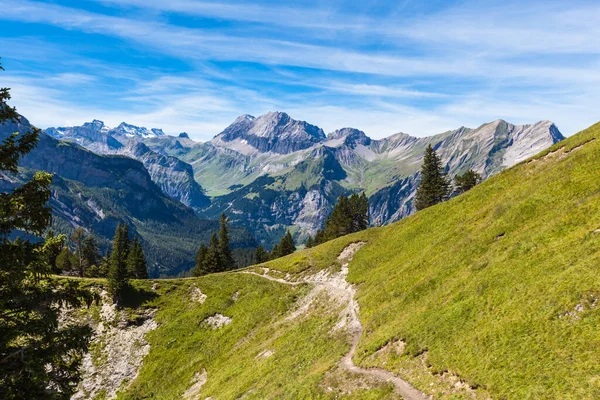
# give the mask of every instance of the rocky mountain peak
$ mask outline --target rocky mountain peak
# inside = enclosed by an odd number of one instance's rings
[[[327,137],[328,140],[332,140],[343,139],[343,143],[348,146],[353,147],[358,144],[363,144],[361,145],[367,146],[371,143],[371,139],[363,131],[353,128],[343,128],[328,134]]]
[[[108,129],[110,128],[106,127],[103,121],[94,119],[92,122],[86,122],[81,126],[88,128],[96,129],[98,130],[102,130],[102,128],[106,128]]]
[[[238,145],[250,146],[260,152],[271,152],[285,154],[308,148],[325,140],[326,137],[322,129],[303,121],[294,120],[287,113],[275,111],[267,113],[256,118],[248,115],[239,116],[230,126],[214,138],[214,143],[228,148],[227,142],[234,142]]]
[[[160,129],[155,128],[149,129],[144,127],[140,127],[126,123],[127,122],[122,122],[119,126],[111,130],[111,134],[116,136],[135,137],[140,137],[144,138],[149,137],[165,136],[164,132]]]
[[[179,134],[178,137],[181,138],[190,139],[189,135],[185,132],[183,132]]]

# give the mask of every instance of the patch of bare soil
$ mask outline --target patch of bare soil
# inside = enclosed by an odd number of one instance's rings
[[[191,385],[186,391],[183,395],[183,400],[196,400],[200,398],[200,392],[202,387],[207,381],[208,377],[207,373],[205,369],[203,369],[202,372],[196,372],[194,376],[191,381]]]
[[[367,369],[356,366],[352,359],[356,351],[362,331],[362,326],[358,317],[359,306],[354,298],[356,289],[345,280],[348,273],[348,265],[354,255],[365,243],[357,242],[347,246],[338,257],[338,261],[342,263],[341,271],[337,272],[322,270],[315,274],[302,277],[302,281],[291,282],[285,279],[271,277],[267,275],[269,271],[265,270],[263,275],[251,272],[246,272],[274,281],[290,285],[297,285],[303,283],[311,283],[313,287],[306,296],[299,301],[294,311],[285,320],[297,318],[305,314],[310,308],[312,303],[324,292],[329,296],[331,306],[345,305],[340,315],[340,319],[333,329],[334,331],[343,329],[350,335],[351,349],[343,358],[340,363],[340,367],[347,372],[360,375],[378,381],[392,384],[398,394],[409,400],[425,400],[429,398],[414,388],[407,382],[388,371],[381,369]]]

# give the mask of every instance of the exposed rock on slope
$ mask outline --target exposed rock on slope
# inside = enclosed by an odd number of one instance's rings
[[[102,291],[102,305],[99,315],[99,320],[92,323],[94,328],[91,347],[90,351],[84,356],[82,363],[83,377],[72,400],[95,398],[102,395],[107,399],[114,399],[120,389],[124,389],[128,382],[135,380],[139,372],[144,358],[150,350],[150,345],[146,339],[146,334],[159,326],[153,319],[153,311],[144,311],[138,316],[136,321],[129,321],[125,312],[117,309],[107,292]]]

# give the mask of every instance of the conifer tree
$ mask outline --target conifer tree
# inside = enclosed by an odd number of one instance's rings
[[[471,169],[470,169],[461,175],[456,175],[454,179],[455,185],[456,187],[455,192],[458,194],[463,193],[469,190],[481,182],[482,179],[480,174]]]
[[[76,267],[76,262],[75,257],[71,251],[67,246],[64,246],[61,251],[58,255],[55,262],[56,268],[59,272],[68,272],[74,270]]]
[[[256,264],[260,264],[265,262],[269,260],[269,254],[264,248],[261,244],[256,249],[254,257],[255,261]]]
[[[230,247],[229,233],[228,226],[227,227],[228,221],[226,215],[222,212],[220,219],[220,225],[219,236],[218,240],[219,244],[220,261],[221,263],[220,270],[225,271],[233,269],[235,265],[235,262],[232,255]]]
[[[133,242],[131,244],[127,260],[127,264],[128,276],[135,279],[148,279],[147,265],[141,244],[137,236],[134,236]]]
[[[76,261],[76,271],[79,277],[84,277],[84,271],[85,267],[83,251],[83,244],[85,237],[85,233],[82,227],[78,227],[71,236],[71,241],[75,247],[75,251],[74,253]]]
[[[88,347],[91,331],[87,325],[70,324],[59,326],[58,319],[61,306],[79,307],[93,298],[89,291],[80,289],[76,282],[70,281],[59,283],[50,276],[52,269],[47,260],[55,253],[55,248],[50,249],[43,241],[34,243],[19,237],[13,240],[11,234],[21,230],[41,237],[51,222],[51,209],[46,205],[51,196],[50,186],[53,176],[44,172],[37,172],[29,181],[9,192],[0,194],[0,399],[67,399],[71,397],[79,377],[79,368],[81,357]],[[35,148],[39,139],[39,129],[33,128],[27,132],[10,136],[0,143],[0,177],[18,173],[18,160]],[[10,97],[9,88],[0,88],[0,124],[19,122],[20,117],[15,109],[6,104]],[[55,243],[48,243],[53,248]]]
[[[206,270],[208,274],[209,273],[221,272],[221,266],[223,265],[220,258],[221,256],[219,242],[216,232],[212,234],[210,242],[205,259]]]
[[[415,207],[417,211],[434,205],[447,200],[450,194],[450,185],[443,167],[441,159],[434,150],[432,146],[428,145],[425,152],[423,165],[421,171],[421,180],[416,194],[415,203]]]
[[[310,248],[314,246],[315,244],[314,238],[313,238],[310,234],[306,240],[305,245],[306,248]]]
[[[105,255],[101,259],[99,262],[98,268],[95,272],[95,277],[107,277],[108,275],[108,271],[110,270],[111,258],[111,250],[107,248]]]
[[[95,237],[91,235],[87,235],[83,240],[81,252],[82,253],[84,268],[84,275],[89,276],[88,272],[92,269],[96,270],[101,258],[101,254],[97,244],[97,241]]]
[[[282,256],[279,248],[279,244],[275,244],[272,249],[269,256],[269,259],[272,260],[276,259]]]
[[[124,289],[128,286],[128,282],[127,259],[129,247],[129,242],[127,225],[122,225],[119,223],[116,229],[113,241],[111,257],[108,275],[109,290],[115,302],[120,303]]]
[[[332,212],[327,218],[322,229],[318,230],[312,242],[307,244],[314,246],[347,234],[353,233],[367,228],[369,221],[369,207],[368,200],[364,192],[362,195],[354,194],[349,198],[344,196],[340,196]]]
[[[195,261],[195,266],[192,271],[193,276],[202,276],[210,272],[207,267],[206,260],[208,252],[208,248],[203,244],[201,244],[196,254]]]
[[[62,234],[56,236],[54,232],[51,228],[45,235],[45,245],[48,249],[47,256],[47,262],[50,267],[52,273],[57,274],[61,273],[61,269],[57,265],[57,260],[62,251],[65,247],[66,243],[66,235]]]
[[[278,247],[278,253],[279,257],[282,257],[295,252],[296,248],[291,234],[289,230],[288,230],[285,235],[281,240]]]

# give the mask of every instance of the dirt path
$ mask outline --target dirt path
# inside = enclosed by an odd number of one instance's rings
[[[362,326],[358,317],[359,306],[354,297],[356,290],[346,280],[349,263],[354,255],[365,243],[361,242],[348,245],[337,259],[343,263],[340,273],[334,274],[329,274],[324,271],[310,277],[306,277],[301,281],[289,281],[285,279],[277,278],[268,275],[268,270],[263,274],[252,272],[243,272],[288,285],[298,285],[304,283],[312,283],[318,288],[320,287],[347,304],[340,321],[335,327],[339,328],[346,327],[351,335],[351,349],[341,360],[340,365],[349,372],[373,377],[379,380],[393,384],[397,392],[407,400],[426,400],[430,398],[413,387],[409,383],[386,370],[378,368],[363,368],[355,365],[352,359],[357,349],[362,332]]]

